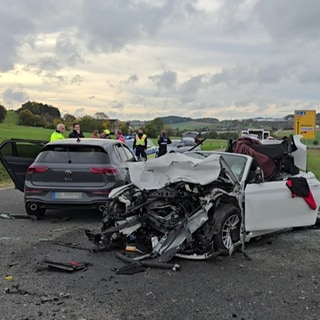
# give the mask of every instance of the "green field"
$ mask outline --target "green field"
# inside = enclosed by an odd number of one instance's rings
[[[44,140],[48,140],[53,130],[51,129],[38,128],[34,127],[18,126],[17,123],[17,116],[15,112],[9,111],[5,120],[3,123],[0,123],[0,142],[9,139],[14,138],[25,139]],[[314,172],[316,176],[320,179],[320,148],[308,148],[308,170]],[[227,140],[206,139],[202,146],[202,150],[218,150],[216,149],[224,150],[227,145]],[[7,183],[11,181],[1,163],[0,166],[0,183]],[[91,133],[85,131],[84,135],[91,138]],[[317,131],[317,138],[320,142],[320,131]],[[308,141],[307,144],[308,146],[313,147],[312,142]],[[282,136],[290,134],[290,132],[282,132]],[[157,139],[152,139],[157,146]],[[65,132],[65,136],[67,136],[69,132]],[[190,130],[194,129],[189,127],[190,128],[184,128]]]
[[[53,129],[48,129],[36,127],[19,126],[17,123],[18,118],[16,113],[12,111],[8,111],[7,116],[4,122],[0,124],[0,141],[1,141],[13,138],[24,139],[45,140],[49,141],[51,133],[53,132]],[[91,133],[84,133],[87,137],[91,137]],[[67,130],[65,134],[66,137],[69,133]]]

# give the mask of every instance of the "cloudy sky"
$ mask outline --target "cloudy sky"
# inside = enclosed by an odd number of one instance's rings
[[[59,108],[62,114],[70,113],[76,116],[93,115],[97,112],[103,112],[111,118],[123,120],[149,120],[162,116],[175,115],[195,118],[212,117],[222,120],[258,117],[281,117],[303,109],[320,111],[320,0],[314,0],[67,0],[0,0],[0,103],[8,109],[17,109],[27,100],[45,103]]]

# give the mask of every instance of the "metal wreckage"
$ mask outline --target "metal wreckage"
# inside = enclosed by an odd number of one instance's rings
[[[118,273],[131,274],[142,271],[144,267],[168,268],[176,271],[180,269],[179,265],[170,261],[174,257],[202,260],[222,254],[231,254],[238,246],[246,256],[243,243],[251,237],[272,232],[276,230],[296,226],[312,225],[316,222],[317,213],[306,205],[302,199],[294,201],[286,184],[287,178],[293,175],[284,172],[279,181],[264,182],[262,171],[257,168],[253,158],[248,155],[224,152],[205,152],[199,151],[186,154],[170,153],[147,162],[130,163],[129,169],[131,184],[114,189],[111,193],[103,215],[101,231],[85,230],[89,240],[93,242],[97,251],[117,249],[116,256],[127,264]],[[320,186],[320,183],[311,172],[300,174],[300,178],[305,180],[311,187],[310,191]],[[275,201],[265,195],[271,190],[275,190],[277,197]],[[273,202],[277,209],[273,216]],[[317,189],[316,203],[320,201]]]
[[[130,167],[131,184],[113,190],[103,215],[101,232],[97,233],[87,230],[87,235],[95,244],[97,250],[108,250],[112,248],[125,248],[142,253],[130,261],[118,253],[118,257],[126,262],[140,261],[142,266],[178,269],[178,265],[168,263],[174,256],[193,259],[205,259],[223,252],[231,253],[234,247],[240,244],[241,207],[239,203],[239,195],[240,187],[234,174],[222,157],[218,155],[213,155],[205,159],[198,159],[188,156],[174,153],[146,162],[132,163]]]

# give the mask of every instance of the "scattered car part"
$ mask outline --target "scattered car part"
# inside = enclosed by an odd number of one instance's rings
[[[46,260],[44,260],[43,263],[45,263],[49,268],[57,270],[71,272],[81,270],[85,270],[92,263],[82,262],[72,261],[68,263],[57,262]]]

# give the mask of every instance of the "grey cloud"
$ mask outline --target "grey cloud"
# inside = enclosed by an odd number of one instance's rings
[[[70,82],[72,83],[70,84],[81,84],[83,81],[82,77],[78,74],[74,76],[73,76]]]
[[[212,75],[210,82],[211,85],[215,85],[222,84],[228,86],[226,87],[237,85],[245,85],[254,84],[258,85],[265,84],[275,84],[280,82],[284,78],[288,75],[286,69],[283,65],[274,63],[268,63],[266,64],[262,63],[260,64],[243,64],[235,66],[231,68],[226,68],[222,69],[222,71]]]
[[[132,2],[131,0],[113,1],[95,0],[97,1],[87,1],[83,2],[82,14],[79,29],[79,37],[85,37],[88,44],[88,49],[97,52],[110,52],[119,51],[128,44],[134,44],[149,37],[154,37],[165,23],[171,20],[184,19],[194,12],[194,0],[185,0],[177,2],[169,0],[153,2],[151,1],[140,1]]]
[[[66,32],[62,32],[58,37],[56,41],[55,53],[59,58],[61,60],[65,61],[66,65],[71,66],[73,66],[80,62],[83,62],[80,51],[76,43],[72,40],[72,36]]]
[[[207,86],[205,76],[203,75],[198,75],[192,77],[181,85],[179,89],[179,92],[183,94],[186,94],[193,95],[198,92],[202,89]]]
[[[55,71],[46,71],[41,74],[41,76],[43,81],[47,84],[60,84],[60,85],[68,81],[68,78],[62,75],[57,74]]]
[[[116,101],[112,101],[110,106],[111,110],[111,111],[115,112],[115,110],[118,112],[124,109],[124,107],[123,103]]]
[[[277,0],[270,0],[266,1],[258,1],[256,5],[254,14],[258,16],[263,25],[277,43],[277,45],[281,45],[281,42],[289,42],[294,43],[299,40],[303,43],[310,40],[318,42],[320,31],[319,25],[320,7],[320,2],[316,0],[300,1],[302,0],[279,1]]]
[[[317,57],[310,58],[302,61],[300,57],[292,57],[288,56],[287,61],[282,61],[282,57],[274,58],[269,62],[262,61],[249,64],[241,64],[228,68],[224,68],[219,72],[212,75],[210,81],[210,85],[225,85],[226,87],[239,86],[254,85],[258,86],[265,85],[277,85],[285,83],[291,83],[291,85],[309,83],[320,83],[320,59]]]
[[[199,75],[192,77],[188,80],[186,82],[182,83],[178,90],[179,98],[180,102],[184,104],[189,103],[196,103],[198,96],[201,92],[201,90],[205,89],[208,85],[208,81],[204,75]]]
[[[62,64],[60,60],[59,60],[55,57],[51,56],[53,57],[49,57],[41,58],[38,63],[38,66],[40,70],[51,70],[53,71],[58,70],[62,68]]]
[[[39,58],[29,65],[24,68],[33,68],[35,73],[41,73],[46,70],[49,71],[56,71],[61,70],[64,66],[69,66],[73,67],[78,63],[84,61],[81,55],[81,51],[74,42],[71,37],[68,33],[62,33],[57,37],[54,52],[49,55],[43,56]]]
[[[52,5],[56,1],[43,1],[31,0],[27,1],[11,0],[2,0],[0,4],[0,14],[1,18],[0,23],[0,41],[1,45],[0,58],[0,71],[7,71],[13,68],[17,58],[18,58],[18,50],[22,45],[27,44],[33,47],[36,38],[32,35],[38,33],[45,33],[48,25],[54,20],[55,14],[53,14]],[[61,24],[55,24],[55,29],[61,28]],[[63,9],[63,3],[61,0],[61,12]],[[47,18],[49,15],[50,19]]]
[[[132,75],[128,78],[127,83],[135,83],[139,81],[139,77],[135,74],[133,75]]]
[[[29,98],[28,94],[25,92],[20,90],[16,90],[9,88],[2,93],[4,101],[9,103],[12,102],[19,102],[19,103],[27,101]]]
[[[4,72],[9,70],[13,68],[17,57],[17,47],[19,46],[19,42],[23,39],[23,37],[29,33],[33,32],[33,26],[32,21],[29,21],[23,18],[23,14],[20,10],[16,10],[16,6],[10,1],[4,0],[0,5],[0,41],[1,45],[0,56],[0,71]]]
[[[252,19],[251,11],[252,9],[248,0],[239,0],[235,1],[223,1],[221,6],[218,11],[214,15],[214,24],[216,28],[216,32],[219,32],[229,34],[238,34],[241,32],[248,30],[249,25],[248,22],[248,16]]]
[[[161,74],[150,76],[149,77],[150,80],[159,88],[171,89],[172,88],[176,85],[177,79],[177,73],[172,71],[166,71]]]

